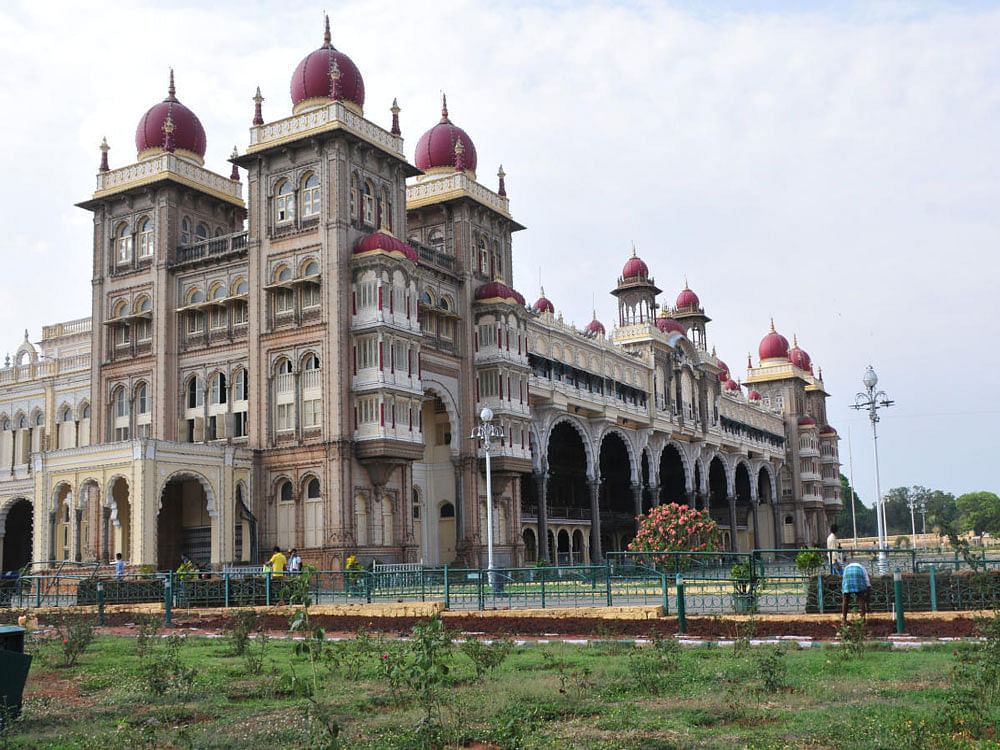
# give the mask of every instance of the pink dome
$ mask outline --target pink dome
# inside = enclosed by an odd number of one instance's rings
[[[463,168],[474,173],[477,166],[477,153],[473,142],[466,132],[452,123],[448,116],[446,98],[442,96],[442,116],[440,122],[424,133],[418,141],[415,152],[415,165],[420,169],[425,171],[436,168],[456,168],[456,143],[461,142]]]
[[[638,278],[643,279],[648,278],[649,272],[648,266],[637,256],[633,249],[633,256],[628,260],[623,269],[622,274],[622,278],[626,280]]]
[[[799,347],[797,342],[797,338],[793,334],[793,346],[788,352],[788,358],[791,363],[800,369],[808,371],[811,370],[811,359],[807,352]]]
[[[761,401],[762,397],[760,393],[756,390],[751,390],[747,397],[751,401]]]
[[[400,240],[383,230],[379,230],[363,238],[357,242],[353,251],[355,255],[378,252],[405,257],[413,262],[418,264],[418,254],[409,244]]]
[[[474,299],[477,301],[490,301],[497,300],[508,301],[513,301],[522,306],[525,304],[524,297],[500,280],[495,280],[479,286],[474,293]]]
[[[727,364],[722,360],[718,360],[718,365],[720,369],[719,377],[720,381],[724,382],[729,379],[729,368]]]
[[[798,418],[798,425],[801,427],[815,427],[817,424],[816,420],[809,416],[805,415]]]
[[[534,302],[533,308],[536,312],[543,313],[548,313],[555,314],[554,304],[544,296],[544,290],[541,290],[541,295],[535,303]]]
[[[585,329],[585,333],[596,336],[597,335],[605,336],[606,330],[602,323],[595,317],[587,326]]]
[[[351,102],[363,109],[365,97],[365,89],[363,79],[357,67],[349,57],[332,47],[328,16],[327,16],[323,46],[306,56],[297,66],[292,76],[290,90],[293,107],[305,101],[312,99],[330,100],[332,86],[331,71],[335,62],[340,75],[338,86],[340,100]]]
[[[690,311],[699,309],[700,301],[698,297],[686,284],[685,287],[678,296],[676,302],[676,309],[681,310]]]
[[[787,359],[789,346],[786,338],[775,331],[772,320],[770,332],[761,340],[759,347],[759,356],[761,361],[772,359]]]
[[[202,160],[206,151],[206,137],[204,129],[197,116],[189,109],[178,101],[175,96],[174,77],[171,69],[167,98],[152,107],[142,116],[136,130],[135,142],[138,154],[150,149],[165,149],[167,145],[164,127],[169,115],[173,128],[172,136],[173,146],[172,150],[183,150],[194,154]]]
[[[740,391],[740,386],[735,380],[730,379],[725,382],[724,387],[723,385],[724,390],[732,392],[735,391]]]
[[[833,427],[829,425],[825,425],[819,430],[819,435],[824,436],[836,436],[838,435],[837,431]]]
[[[682,335],[686,335],[684,327],[676,320],[664,314],[657,318],[655,322],[656,327],[662,332],[666,334],[673,332],[678,333]]]

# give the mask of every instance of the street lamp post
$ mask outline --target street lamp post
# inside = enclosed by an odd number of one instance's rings
[[[876,426],[880,418],[878,412],[879,408],[886,408],[893,405],[895,401],[889,400],[885,391],[875,391],[878,382],[878,378],[872,366],[869,365],[863,378],[863,383],[866,390],[857,394],[855,403],[851,408],[867,411],[872,425],[875,473],[876,505],[879,549],[878,568],[880,574],[885,575],[888,571],[888,563],[886,554],[887,538],[883,500],[880,489],[880,483]]]
[[[485,457],[487,508],[487,538],[488,560],[488,574],[491,587],[496,588],[494,568],[493,527],[493,512],[491,478],[491,448],[493,439],[503,438],[504,434],[502,428],[492,423],[494,415],[490,407],[483,407],[479,415],[480,421],[470,438],[482,440]]]

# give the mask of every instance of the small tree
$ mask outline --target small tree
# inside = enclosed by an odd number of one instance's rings
[[[811,578],[821,569],[824,563],[824,555],[816,550],[804,550],[795,557],[796,568],[806,576]]]
[[[658,553],[667,552],[717,552],[723,549],[722,533],[706,511],[698,511],[687,506],[670,503],[652,508],[648,513],[638,517],[639,529],[635,539],[627,546],[630,552]],[[656,564],[665,565],[673,558],[678,564],[683,560],[676,560],[677,556],[665,555],[653,557]]]

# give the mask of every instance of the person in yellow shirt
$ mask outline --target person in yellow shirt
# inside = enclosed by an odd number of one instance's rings
[[[273,553],[268,563],[272,573],[272,577],[281,577],[286,567],[287,560],[286,556],[282,553],[280,547],[274,546]]]

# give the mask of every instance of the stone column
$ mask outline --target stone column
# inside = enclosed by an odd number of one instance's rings
[[[601,540],[601,531],[599,501],[599,497],[601,482],[602,481],[598,478],[588,480],[588,486],[590,493],[590,501],[592,518],[591,531],[591,564],[596,565],[603,564],[603,558]]]
[[[783,535],[783,515],[776,500],[774,500],[771,505],[772,509],[772,515],[774,530],[775,547],[780,549],[784,546]]]
[[[548,521],[547,498],[548,471],[541,471],[533,474],[533,478],[536,484],[536,491],[538,503],[537,517],[538,521],[537,526],[538,540],[537,544],[538,558],[552,562],[548,548]]]
[[[753,536],[754,549],[760,549],[760,539],[758,513],[758,500],[752,500],[752,511],[754,527]]]
[[[642,485],[637,482],[633,482],[631,485],[634,503],[635,516],[637,517],[642,514]],[[637,520],[635,523],[637,531],[638,525]]]
[[[651,484],[648,488],[650,495],[651,503],[653,507],[657,507],[660,503],[659,492],[659,488],[655,484]]]
[[[738,552],[737,535],[736,506],[736,497],[730,496],[727,500],[729,508],[730,528],[730,546],[732,552]]]

